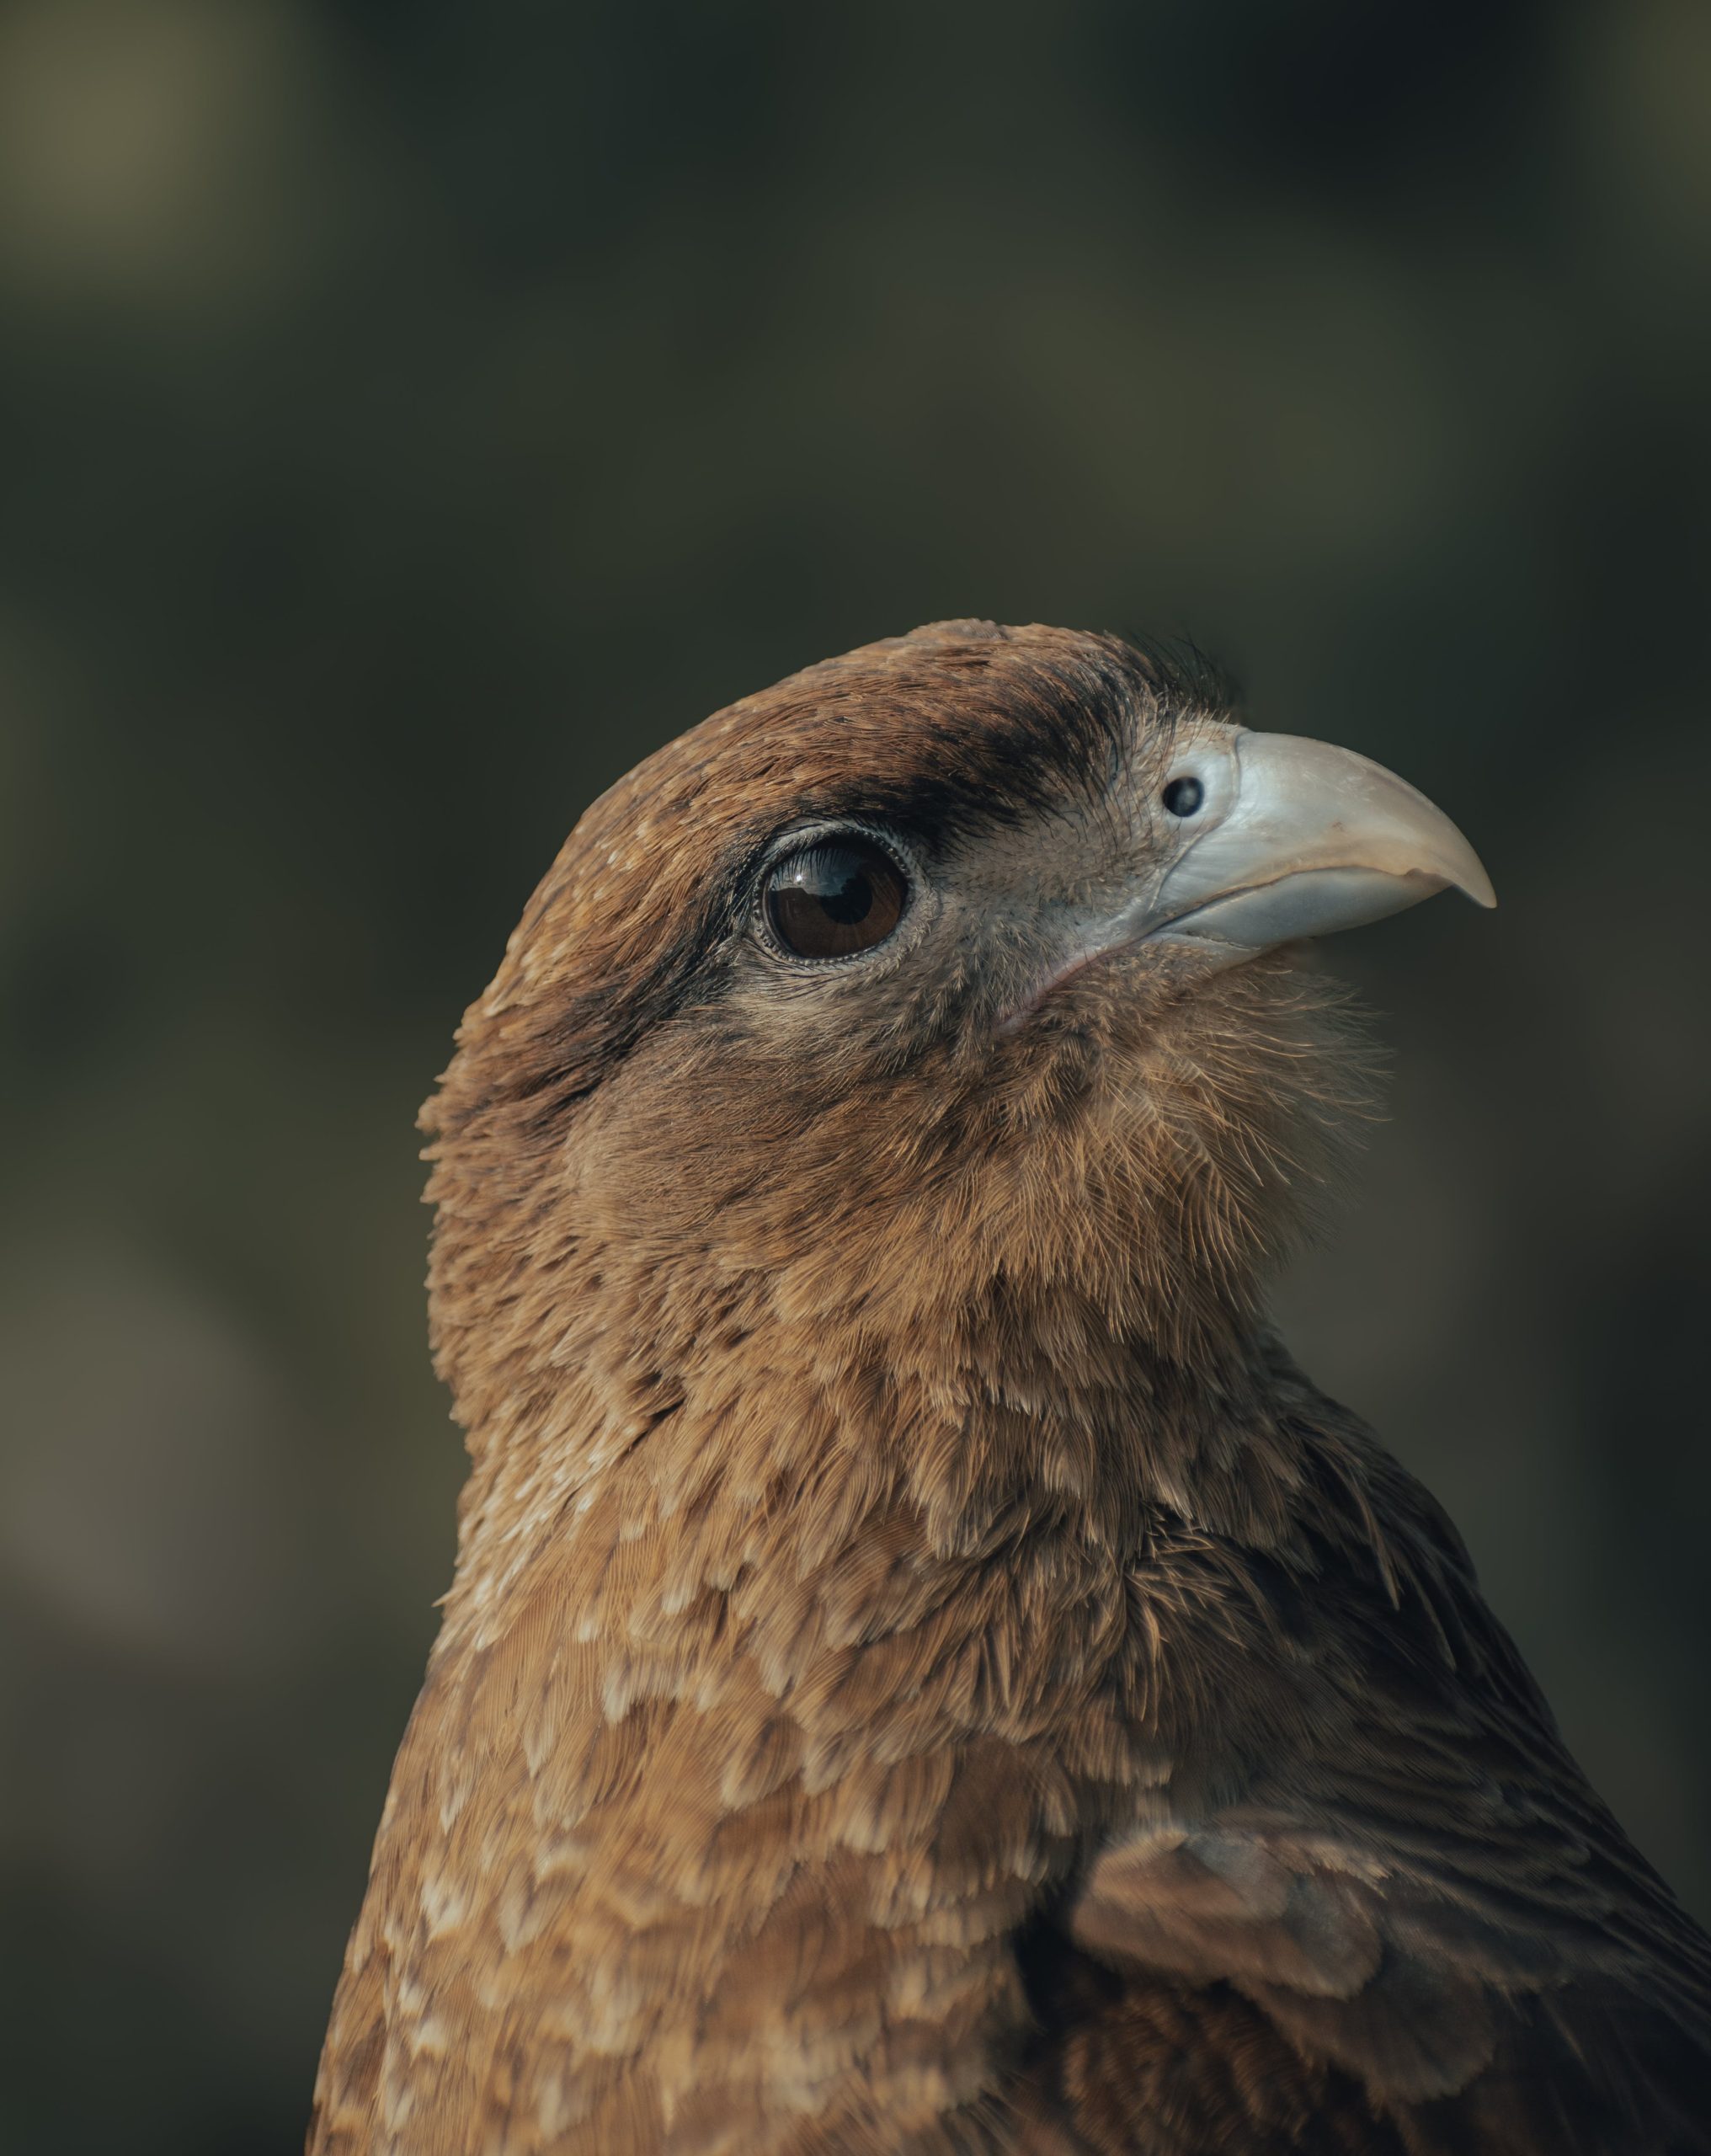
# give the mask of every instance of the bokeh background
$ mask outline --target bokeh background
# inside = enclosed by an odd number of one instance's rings
[[[1261,723],[1344,740],[1393,763],[1449,807],[1483,849],[1504,901],[1490,919],[1444,901],[1330,952],[1380,1009],[1397,1075],[1361,1205],[1279,1297],[1309,1367],[1371,1417],[1449,1503],[1581,1755],[1640,1843],[1711,1915],[1711,1480],[1706,1432],[1708,597],[1711,15],[1695,1],[1010,0],[852,7],[382,0],[13,0],[0,12],[0,952],[7,1193],[0,1209],[0,2140],[8,2148],[268,2156],[298,2145],[319,2036],[389,1767],[448,1575],[461,1453],[424,1348],[416,1110],[531,886],[585,802],[647,750],[733,696],[851,643],[953,613],[1190,632],[1235,662]]]

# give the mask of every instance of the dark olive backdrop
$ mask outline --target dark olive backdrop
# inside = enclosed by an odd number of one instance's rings
[[[0,1224],[0,1602],[7,2147],[267,2156],[292,2148],[384,1782],[448,1574],[460,1449],[425,1362],[414,1112],[532,884],[588,798],[647,750],[733,696],[847,644],[951,613],[1191,632],[1236,661],[1261,723],[1346,741],[1396,765],[1464,822],[1503,897],[1495,917],[1443,901],[1330,952],[1381,1009],[1398,1075],[1360,1208],[1280,1296],[1296,1344],[1447,1499],[1595,1778],[1692,1902],[1711,1911],[1705,1391],[1708,430],[1711,17],[1689,0],[935,4],[544,6],[520,0],[15,0],[0,18],[0,372],[9,438],[0,479],[0,947],[8,1189]]]

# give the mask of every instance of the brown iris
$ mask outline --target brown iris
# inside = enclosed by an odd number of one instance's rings
[[[901,919],[909,899],[909,884],[902,869],[882,846],[853,833],[818,839],[781,859],[769,872],[764,892],[768,922],[781,944],[794,955],[812,959],[837,958],[869,950],[890,935]]]

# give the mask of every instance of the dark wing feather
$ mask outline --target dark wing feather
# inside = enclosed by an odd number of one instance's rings
[[[1344,1548],[1319,1548],[1289,1606],[1288,1636],[1273,1659],[1285,1738],[1250,1766],[1233,1801],[1202,1817],[1160,1818],[1096,1857],[1066,1921],[1070,1939],[1132,1988],[1240,1998],[1257,2008],[1307,2070],[1347,2078],[1362,2093],[1378,2132],[1422,2156],[1698,2156],[1711,2151],[1711,1945],[1632,1846],[1578,1772],[1514,1647],[1481,1600],[1460,1545],[1428,1497],[1387,1460],[1370,1463],[1385,1541],[1379,1560],[1362,1566]]]

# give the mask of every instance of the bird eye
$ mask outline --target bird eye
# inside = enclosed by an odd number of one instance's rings
[[[882,847],[858,834],[818,838],[776,862],[768,873],[763,893],[767,920],[778,942],[792,954],[809,959],[831,959],[865,952],[885,940],[897,926],[909,902],[909,885],[903,870]]]
[[[1172,815],[1185,819],[1196,814],[1204,801],[1205,792],[1202,781],[1191,776],[1183,776],[1172,780],[1165,787],[1162,797],[1164,806]]]

